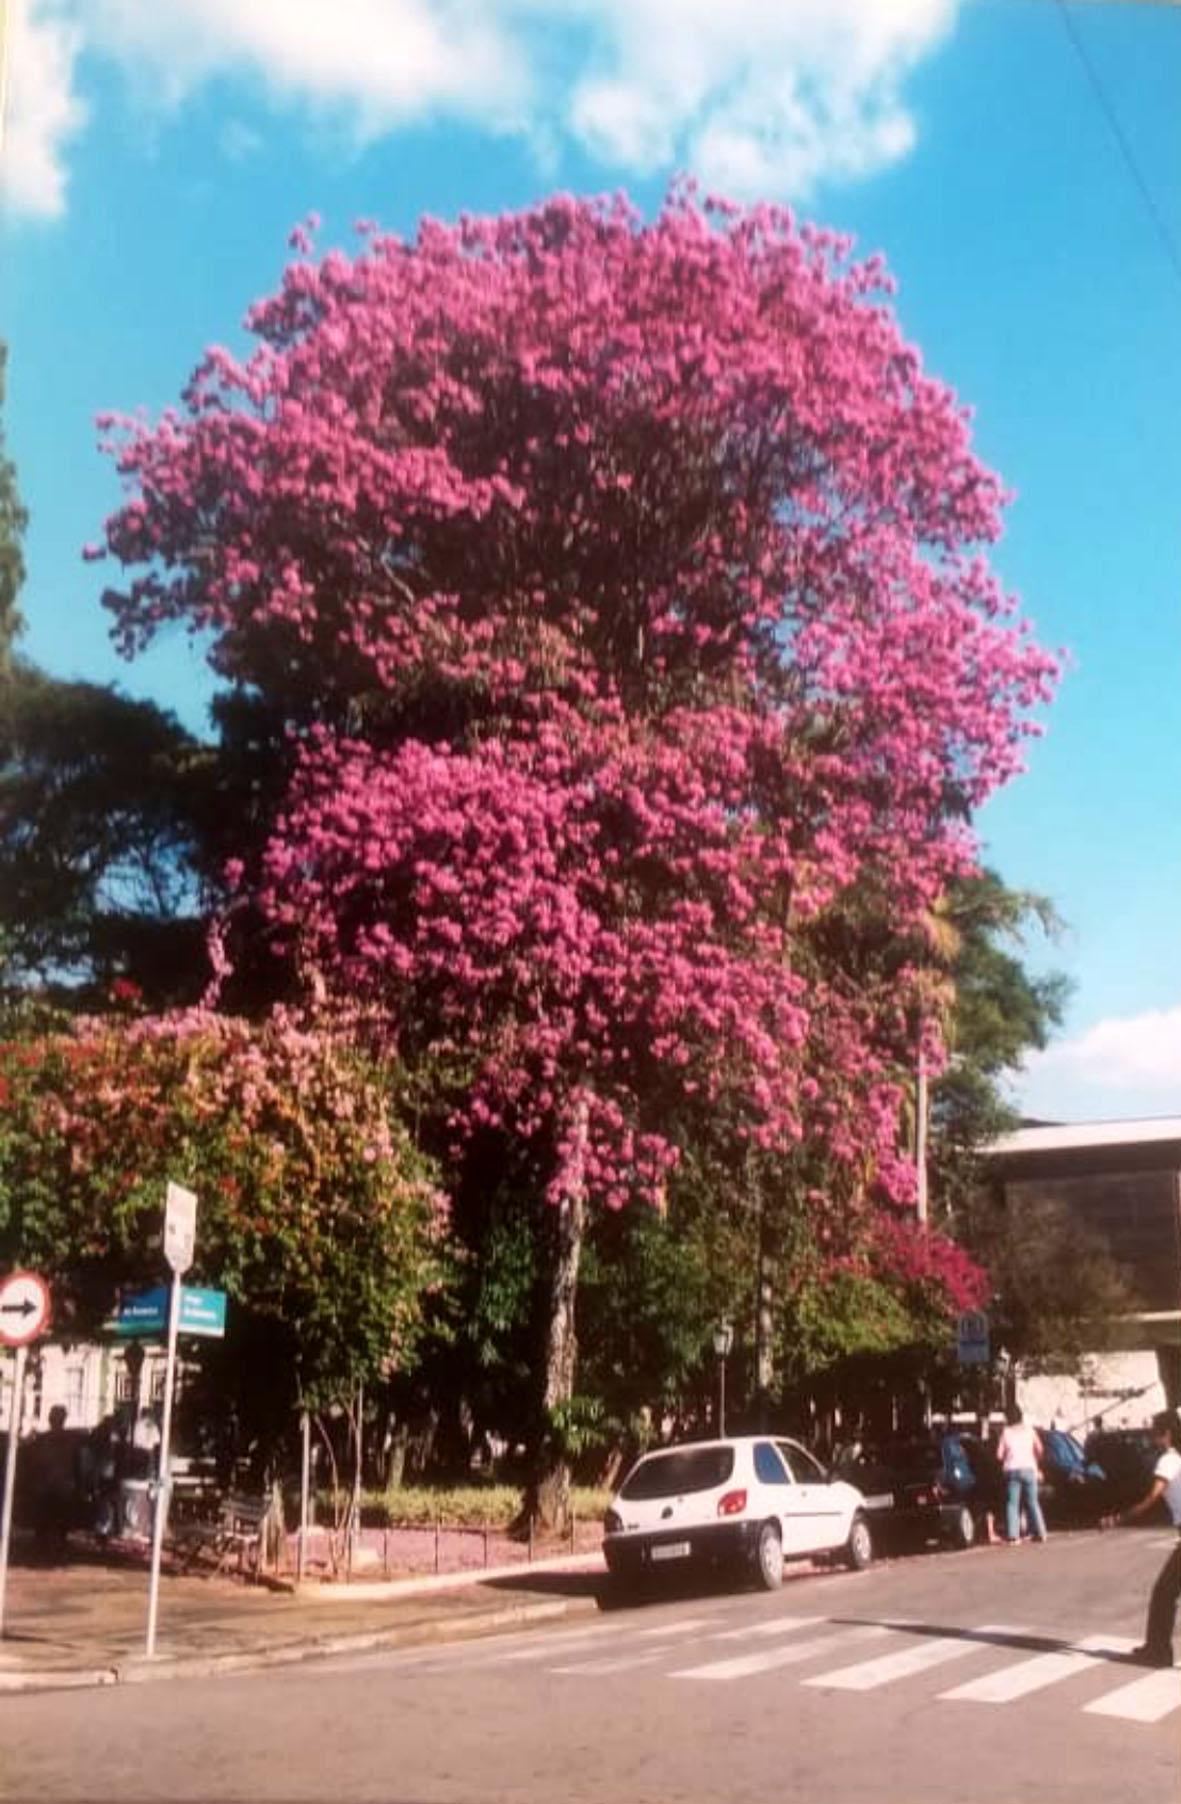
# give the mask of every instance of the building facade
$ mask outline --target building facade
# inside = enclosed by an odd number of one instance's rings
[[[1136,1307],[1119,1325],[1114,1348],[1085,1357],[1078,1377],[1026,1376],[1019,1387],[1022,1406],[1033,1419],[1073,1429],[1141,1426],[1159,1409],[1181,1403],[1181,1116],[1148,1119],[1026,1126],[997,1140],[989,1151],[990,1172],[1008,1207],[1018,1211],[1032,1200],[1054,1200],[1104,1242],[1130,1282]]]

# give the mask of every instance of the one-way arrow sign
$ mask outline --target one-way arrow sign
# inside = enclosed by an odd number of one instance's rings
[[[42,1333],[49,1321],[50,1303],[48,1288],[44,1280],[36,1273],[14,1271],[0,1281],[0,1344],[11,1346],[25,1345]]]

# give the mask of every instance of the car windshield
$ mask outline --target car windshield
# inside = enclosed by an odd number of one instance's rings
[[[628,1500],[644,1500],[712,1489],[727,1482],[733,1472],[734,1453],[732,1448],[723,1446],[704,1446],[648,1456],[634,1468],[622,1488],[620,1495]]]

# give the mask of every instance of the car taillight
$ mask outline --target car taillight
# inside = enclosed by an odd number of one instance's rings
[[[747,1493],[745,1489],[737,1489],[725,1493],[718,1502],[717,1509],[718,1517],[737,1515],[743,1512],[747,1505]]]
[[[608,1509],[605,1514],[603,1526],[606,1533],[616,1533],[622,1530],[623,1525],[622,1518],[614,1509]]]

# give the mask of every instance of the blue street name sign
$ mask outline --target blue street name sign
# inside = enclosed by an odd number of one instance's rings
[[[165,1338],[168,1326],[169,1291],[162,1286],[122,1298],[115,1314],[106,1324],[108,1331],[120,1337]],[[181,1293],[178,1333],[214,1338],[224,1338],[226,1317],[226,1292],[183,1285]]]
[[[968,1311],[959,1316],[957,1327],[957,1354],[960,1365],[980,1364],[987,1365],[990,1359],[989,1317],[983,1311]]]
[[[216,1290],[182,1286],[178,1332],[215,1338],[224,1338],[226,1319],[226,1293]]]

